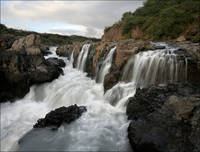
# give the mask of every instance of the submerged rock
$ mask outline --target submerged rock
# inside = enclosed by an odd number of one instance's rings
[[[138,90],[134,98],[130,98],[127,108],[127,112],[128,118],[132,120],[128,128],[128,137],[132,147],[135,152],[184,152],[188,151],[197,152],[200,150],[200,113],[200,86],[193,86],[189,84],[184,86],[170,85],[163,87],[151,87],[147,89]]]
[[[55,109],[55,110],[48,113],[45,117],[46,118],[39,119],[35,125],[34,124],[34,128],[42,128],[52,126],[58,127],[63,123],[68,123],[68,124],[75,120],[81,116],[83,112],[86,112],[87,110],[85,106],[77,106],[76,104],[68,107],[63,107],[65,106]]]

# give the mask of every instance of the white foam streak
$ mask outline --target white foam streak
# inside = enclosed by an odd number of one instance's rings
[[[106,58],[103,62],[99,71],[98,70],[98,74],[97,78],[98,76],[97,80],[99,83],[103,83],[104,81],[104,77],[105,79],[106,74],[108,74],[112,64],[113,55],[116,49],[116,47],[115,47],[111,49],[106,57]]]
[[[87,58],[89,52],[90,44],[84,44],[80,53],[79,54],[77,63],[77,67],[75,67],[82,71],[86,70],[85,69],[85,65]]]
[[[129,60],[124,69],[123,73],[122,80],[130,81],[136,83],[137,86],[142,88],[150,85],[157,84],[163,84],[181,82],[185,82],[187,79],[187,58],[185,64],[182,60],[178,60],[177,55],[174,53],[175,49],[171,48],[166,45],[166,49],[151,51],[142,52],[135,55]]]

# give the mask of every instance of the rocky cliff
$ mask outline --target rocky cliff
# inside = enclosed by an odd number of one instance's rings
[[[0,52],[0,81],[1,85],[0,90],[0,102],[8,101],[13,101],[14,99],[23,97],[28,92],[31,85],[35,84],[39,84],[45,82],[49,82],[58,77],[62,73],[62,69],[55,63],[56,58],[53,63],[51,59],[45,60],[40,48],[40,36],[32,34],[25,37],[15,40],[12,45],[9,43],[13,43],[2,38]]]

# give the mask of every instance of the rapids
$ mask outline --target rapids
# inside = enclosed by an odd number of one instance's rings
[[[127,128],[129,123],[126,118],[125,111],[123,106],[112,106],[104,96],[104,92],[103,85],[97,83],[86,76],[87,74],[72,67],[73,58],[71,62],[64,58],[67,65],[64,69],[64,75],[62,75],[57,79],[50,83],[43,84],[38,86],[32,86],[29,93],[24,98],[12,103],[1,103],[1,151],[16,150],[23,150],[25,151],[36,150],[40,151],[45,150],[76,151],[124,151],[131,150],[127,136]],[[87,112],[83,114],[80,118],[69,125],[62,125],[57,132],[40,132],[42,136],[31,138],[27,141],[27,145],[21,147],[18,144],[18,140],[31,129],[38,119],[44,117],[49,111],[62,106],[68,106],[74,104],[87,106]],[[51,52],[55,52],[56,47],[52,47]],[[50,57],[57,57],[55,53],[52,53]],[[79,67],[84,67],[81,63]],[[47,138],[43,138],[45,134]],[[39,146],[33,146],[37,144]]]
[[[128,98],[134,96],[137,87],[145,87],[154,84],[162,84],[179,82],[183,82],[187,80],[187,59],[181,60],[179,58],[175,53],[176,49],[161,43],[156,45],[165,45],[167,49],[160,49],[160,50],[141,52],[133,56],[127,63],[123,71],[123,75],[122,79],[126,82],[120,82],[104,94],[103,82],[105,75],[109,72],[112,62],[113,55],[116,48],[115,47],[111,49],[101,67],[96,77],[99,79],[98,83],[87,77],[87,73],[84,73],[85,66],[90,46],[90,44],[85,44],[82,49],[78,57],[76,70],[73,67],[74,58],[72,52],[70,59],[59,57],[55,54],[56,47],[50,47],[51,54],[44,58],[57,57],[66,61],[66,67],[63,68],[64,74],[52,82],[36,86],[32,86],[29,93],[24,98],[12,103],[1,103],[0,111],[1,113],[1,133],[0,142],[2,151],[14,150],[29,151],[45,151],[49,150],[62,151],[131,151],[127,135],[127,128],[129,124],[125,112],[127,101]],[[87,112],[85,113],[77,120],[68,125],[63,124],[58,130],[54,132],[44,129],[33,132],[22,138],[25,134],[31,130],[33,126],[39,118],[43,118],[49,111],[64,106],[69,106],[74,104],[87,107]],[[18,144],[19,139],[23,139],[22,145]]]

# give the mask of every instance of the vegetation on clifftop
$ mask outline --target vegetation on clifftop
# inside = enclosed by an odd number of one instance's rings
[[[40,35],[41,39],[41,43],[47,45],[57,45],[70,44],[76,41],[81,42],[89,40],[95,41],[99,41],[99,39],[93,38],[89,38],[81,36],[71,35],[73,36],[68,36],[56,34],[39,33],[31,31],[17,30],[18,29],[8,28],[5,25],[1,24],[0,25],[0,35],[6,35],[8,34],[13,35],[17,37],[21,37],[26,36],[30,34],[36,34]]]
[[[138,9],[134,13],[128,12],[124,13],[122,18],[119,23],[122,27],[122,35],[130,35],[133,28],[140,27],[144,34],[143,37],[145,38],[157,40],[164,39],[174,39],[180,36],[180,35],[184,35],[186,39],[193,41],[198,42],[200,41],[200,0],[148,0],[144,4],[144,6]],[[108,30],[112,27],[107,27]]]

